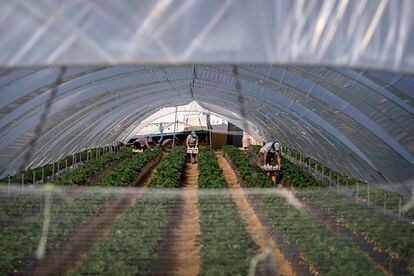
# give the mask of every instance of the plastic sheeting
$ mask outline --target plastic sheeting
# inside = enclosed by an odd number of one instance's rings
[[[39,0],[35,1],[9,0],[0,0],[0,64],[9,66],[57,64],[172,63],[200,63],[225,62],[280,63],[342,65],[346,66],[414,72],[414,1],[408,0],[268,0],[259,1],[241,0],[199,0],[185,1],[161,0],[157,1],[117,0],[84,1],[80,0]]]
[[[229,66],[225,65],[144,65],[106,67],[68,67],[58,88],[46,120],[42,122],[42,132],[34,148],[28,146],[34,134],[60,71],[58,67],[2,69],[0,75],[0,169],[1,177],[16,172],[21,165],[28,150],[32,150],[33,154],[27,165],[36,167],[88,148],[107,145],[128,140],[143,120],[164,107],[183,105],[195,100],[204,108],[233,120],[240,126],[268,139],[278,139],[285,145],[297,149],[306,155],[312,156],[333,169],[358,178],[381,184],[388,183],[388,188],[406,194],[410,194],[414,175],[414,79],[412,75],[324,67],[252,65]],[[237,67],[237,75],[233,74]]]

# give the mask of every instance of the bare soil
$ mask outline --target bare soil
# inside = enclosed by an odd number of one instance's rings
[[[220,166],[222,168],[225,179],[230,189],[232,197],[238,207],[239,213],[244,221],[246,222],[246,229],[260,249],[259,256],[266,254],[263,252],[270,250],[273,260],[265,266],[272,268],[274,273],[280,275],[296,275],[296,274],[291,265],[286,259],[279,248],[277,244],[268,231],[262,224],[257,216],[255,210],[250,205],[248,201],[246,200],[244,192],[233,169],[223,156],[222,152],[215,152]]]
[[[199,216],[197,192],[198,182],[198,171],[197,164],[187,163],[182,184],[182,192],[176,202],[170,213],[168,229],[165,236],[165,239],[159,250],[159,257],[157,261],[154,265],[152,275],[198,275],[200,267],[199,245],[198,241],[200,234]]]

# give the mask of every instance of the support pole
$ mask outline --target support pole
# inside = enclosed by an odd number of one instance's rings
[[[359,182],[358,180],[356,184],[357,184],[356,197],[358,203],[359,200]]]
[[[55,163],[52,163],[52,182],[54,180],[55,168]]]
[[[402,205],[401,202],[402,200],[400,195],[399,199],[399,203],[398,214],[398,216],[401,221],[401,212],[402,214],[401,205]]]
[[[177,105],[175,108],[175,112],[174,127],[173,142],[173,148],[175,145],[175,139],[176,131],[177,115]]]
[[[33,169],[33,186],[35,183],[36,173],[36,169]]]
[[[42,182],[42,186],[44,183],[44,165],[42,168],[42,176],[41,180]]]
[[[69,171],[68,170],[68,157],[66,157],[65,160],[65,172]]]

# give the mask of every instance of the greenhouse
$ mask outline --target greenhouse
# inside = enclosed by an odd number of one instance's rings
[[[0,0],[0,196],[0,275],[378,275],[414,275],[414,3],[410,0],[328,0],[204,1],[200,0],[36,1]]]

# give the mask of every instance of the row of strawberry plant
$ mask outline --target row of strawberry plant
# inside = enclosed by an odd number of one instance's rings
[[[223,172],[219,165],[216,157],[213,150],[208,147],[203,147],[199,149],[198,164],[199,175],[198,182],[199,188],[226,188],[226,182],[223,175]]]
[[[228,192],[224,192],[217,195],[212,195],[200,193],[198,202],[200,213],[200,225],[201,231],[200,242],[201,246],[200,253],[201,260],[200,275],[247,275],[250,261],[258,252],[259,247],[254,242],[246,231],[245,226],[237,211],[237,207]]]
[[[386,209],[397,214],[401,211],[406,216],[414,220],[414,207],[407,211],[401,210],[401,206],[409,202],[411,199],[403,197],[400,193],[383,189],[379,187],[374,187],[370,186],[369,196],[370,204],[372,204],[380,207],[384,207],[384,202]],[[353,193],[353,196],[368,201],[368,186],[367,184],[352,177],[347,176],[333,170],[316,160],[311,158],[305,157],[302,161],[312,167],[316,167],[319,173],[325,176],[330,176],[335,181],[351,189]],[[300,153],[292,149],[288,149],[288,153],[291,157],[299,160]],[[283,163],[287,162],[284,159]]]
[[[131,207],[124,212],[116,222],[108,236],[103,240],[95,245],[77,270],[71,271],[68,275],[150,275],[150,270],[153,262],[157,257],[156,251],[158,244],[162,239],[164,235],[168,221],[168,210],[172,205],[174,198],[168,195],[152,194],[146,190],[141,198]]]
[[[395,213],[395,214],[399,214],[400,211],[402,215],[410,218],[414,223],[414,208],[407,210],[403,210],[401,207],[406,204],[411,200],[403,197],[401,195],[395,192],[385,190],[381,188],[377,187],[369,186],[365,184],[359,184],[358,187],[352,187],[353,196],[366,202],[368,201],[368,193],[369,195],[369,203],[377,206],[384,207],[388,210]],[[385,201],[385,206],[383,205]]]
[[[16,224],[5,228],[0,234],[0,275],[17,272],[26,266],[34,260],[36,248],[42,235],[43,213],[40,213]],[[60,246],[61,242],[67,239],[72,231],[79,225],[87,220],[92,215],[100,212],[107,207],[110,198],[110,194],[98,194],[91,191],[83,191],[80,196],[64,205],[54,206],[52,205],[50,217],[50,223],[47,237],[46,258],[48,252]]]
[[[54,164],[47,164],[42,167],[27,169],[29,170],[24,171],[24,180],[22,173],[18,173],[9,177],[4,178],[0,180],[0,183],[9,183],[9,179],[11,183],[21,183],[23,182],[29,184],[33,183],[33,180],[37,181],[41,181],[43,175],[45,182],[56,172],[58,167],[62,170],[74,165],[74,161],[80,161],[84,162],[89,159],[90,160],[93,158],[97,158],[98,154],[97,153],[101,154],[104,150],[104,148],[95,148],[93,149],[89,149],[71,156],[67,156]],[[82,164],[81,162],[77,164]],[[76,156],[76,158],[73,157]]]
[[[282,158],[282,164],[280,172],[281,176],[281,182],[292,186],[301,188],[308,187],[314,187],[322,185],[316,180],[308,173],[304,171],[286,158]],[[260,146],[253,146],[249,150],[255,155],[259,155]]]
[[[74,185],[85,184],[95,175],[105,167],[115,161],[122,160],[126,159],[132,155],[131,149],[125,148],[115,154],[106,154],[95,159],[90,160],[84,164],[81,165],[77,168],[64,174],[56,180],[51,183],[59,185]]]
[[[4,197],[0,204],[0,223],[8,224],[13,221],[20,220],[22,216],[24,217],[29,215],[33,215],[40,211],[43,204],[43,196],[41,192],[35,190],[29,192],[19,193],[13,192],[12,194]],[[85,184],[95,175],[106,166],[112,162],[125,159],[132,155],[131,149],[124,149],[114,154],[107,154],[91,160],[64,174],[52,183],[56,185],[74,185]],[[55,201],[55,205],[59,205],[62,201],[58,194],[54,194]]]
[[[128,186],[134,180],[145,165],[149,162],[155,159],[160,153],[159,147],[153,150],[147,149],[142,153],[135,155],[131,158],[123,161],[110,173],[96,182],[96,186],[102,186],[123,187]]]
[[[271,181],[256,164],[250,163],[248,157],[240,151],[237,147],[233,146],[224,146],[223,151],[230,159],[238,173],[247,187],[260,187],[264,188],[267,187],[271,187],[274,185]]]
[[[414,224],[409,224],[393,220],[386,217],[381,213],[368,207],[363,204],[357,204],[347,196],[339,194],[329,189],[321,189],[316,191],[301,191],[301,196],[311,201],[324,211],[337,219],[338,223],[363,236],[366,240],[375,245],[377,249],[388,254],[393,259],[407,264],[407,269],[414,274]]]
[[[359,249],[351,240],[332,231],[328,226],[321,224],[315,216],[307,209],[298,209],[293,206],[284,198],[278,195],[260,195],[255,199],[262,202],[264,214],[269,218],[272,225],[280,230],[285,243],[295,246],[301,253],[303,259],[308,265],[311,272],[323,275],[381,275],[381,272],[371,263],[367,254]]]
[[[149,187],[160,188],[171,188],[178,187],[179,185],[186,160],[186,150],[182,147],[174,147],[170,152],[160,163],[157,169],[157,172],[152,180],[149,185]]]

